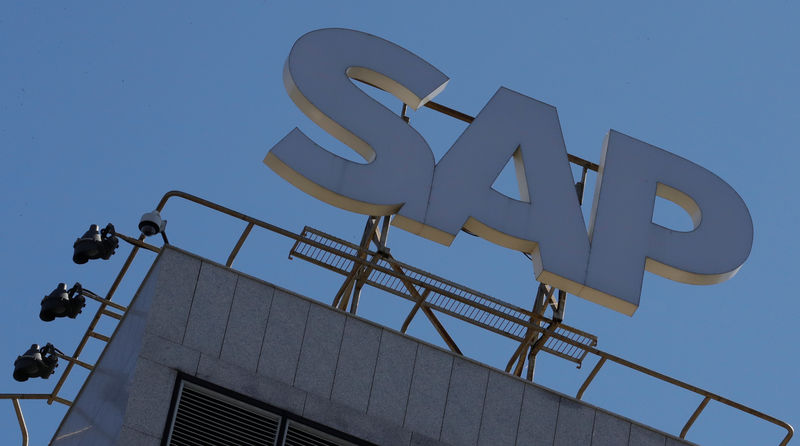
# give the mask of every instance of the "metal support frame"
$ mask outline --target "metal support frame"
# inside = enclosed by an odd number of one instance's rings
[[[100,340],[104,342],[109,342],[110,340],[111,339],[107,336],[91,331],[93,332],[89,332],[89,336],[96,339]]]
[[[531,345],[528,357],[528,367],[526,377],[527,381],[533,381],[534,377],[536,355],[542,348],[547,340],[551,337],[560,323],[555,321],[548,325],[548,326],[539,338]]]
[[[516,361],[513,373],[517,376],[521,376],[525,360],[522,354],[525,350],[530,349],[527,356],[528,366],[526,376],[526,380],[533,381],[535,371],[536,355],[555,331],[563,320],[565,315],[566,291],[558,289],[558,299],[553,298],[556,289],[540,282],[534,302],[533,313],[543,316],[548,305],[552,308],[552,320],[543,333],[530,329],[523,340],[513,354],[506,367],[506,372],[510,371]],[[576,163],[582,166],[582,171],[580,179],[575,185],[579,204],[583,203],[585,185],[588,169],[597,170],[598,166],[587,163]],[[530,323],[534,323],[533,318]]]
[[[144,249],[159,253],[160,249],[152,245],[143,242],[144,236],[135,239],[115,231],[115,236],[127,242],[133,246],[132,251],[117,276],[106,297],[102,297],[87,289],[82,288],[80,294],[100,303],[94,317],[90,323],[73,355],[68,356],[57,350],[56,356],[68,362],[64,370],[51,393],[47,394],[0,394],[0,399],[11,399],[16,412],[22,434],[22,446],[28,446],[28,430],[18,400],[25,399],[43,400],[49,405],[56,402],[70,407],[73,402],[59,396],[60,391],[75,365],[82,367],[91,372],[94,370],[94,366],[78,359],[90,338],[98,339],[106,343],[110,342],[111,337],[103,335],[94,331],[101,317],[105,315],[119,321],[124,317],[128,307],[110,301],[126,273],[139,249]],[[120,310],[121,314],[108,309]]]
[[[406,333],[409,327],[411,322],[418,311],[424,303],[431,291],[429,288],[427,288],[419,295],[420,297],[414,305],[404,321],[400,329],[401,333]]]
[[[94,370],[92,366],[78,359],[89,339],[93,338],[108,343],[112,338],[94,331],[101,317],[106,315],[120,322],[128,308],[110,300],[113,295],[131,263],[136,252],[141,248],[159,252],[158,248],[143,242],[143,235],[137,240],[116,232],[116,236],[133,245],[132,251],[106,297],[102,297],[91,291],[83,289],[81,294],[101,303],[99,307],[72,356],[60,355],[58,356],[68,361],[63,373],[59,378],[50,397],[46,400],[49,405],[58,400],[58,394],[69,376],[75,364],[90,370]],[[122,315],[111,311],[107,307],[123,312]]]
[[[707,405],[710,401],[710,397],[706,395],[697,408],[690,417],[682,429],[680,434],[680,438],[684,439],[690,428]]]
[[[85,362],[79,360],[75,358],[67,356],[62,353],[56,353],[56,356],[67,361],[71,364],[74,364],[82,367],[90,371],[94,370],[94,366],[91,365]]]
[[[784,446],[793,435],[793,428],[787,423],[748,407],[602,351],[569,335],[559,334],[559,330],[567,326],[554,319],[548,319],[534,312],[525,312],[534,324],[516,319],[516,323],[528,328],[506,370],[510,370],[515,364],[520,373],[519,357],[528,347],[533,355],[546,349],[547,340],[554,340],[598,357],[599,361],[579,390],[579,400],[604,363],[609,361],[723,403],[786,429],[787,433],[780,445]],[[387,270],[385,266],[379,264],[372,266],[376,273],[387,275],[394,272],[390,277],[401,281],[407,291],[405,280],[412,286],[456,300],[460,304],[470,304],[475,306],[465,314],[454,311],[447,311],[448,306],[433,303],[427,296],[418,293],[414,297],[415,307],[412,312],[437,305],[437,310],[502,335],[507,324],[495,325],[486,324],[484,318],[474,319],[469,318],[476,311],[483,311],[494,316],[508,316],[501,311],[474,301],[474,297],[464,296],[461,289],[447,291],[431,282],[442,280],[444,287],[457,287],[457,285],[434,276],[422,276],[420,270],[414,270],[415,275],[411,277],[406,270],[404,277],[400,277],[393,268]],[[340,273],[347,274],[340,266],[343,262],[361,263],[367,262],[347,252],[360,252],[357,246],[306,227],[301,235],[306,240],[298,240],[291,250],[290,257],[295,256]],[[546,285],[542,285],[544,291],[534,308],[543,312],[548,305],[553,308],[555,317],[564,317],[566,294],[560,289],[557,301],[553,296],[556,290]],[[369,284],[385,291],[402,296],[400,292],[383,278],[369,279]],[[388,267],[398,263],[394,259],[386,258]],[[411,318],[407,317],[403,325],[407,328]],[[538,323],[547,324],[542,329]],[[576,329],[569,328],[570,333],[574,333]],[[701,407],[693,419],[701,412]],[[533,339],[540,341],[537,345]]]
[[[354,301],[358,298],[357,294],[360,295],[360,286],[357,293],[353,291],[354,285],[364,279],[364,272],[370,267],[362,263],[354,263],[352,269],[336,294],[332,303],[333,306],[345,312],[352,296]],[[370,216],[367,220],[359,246],[358,257],[362,261],[367,258],[367,250],[377,229],[379,217]],[[357,309],[357,303],[351,306],[351,313],[355,313]],[[377,257],[374,255],[372,261],[377,261]]]
[[[120,311],[124,314],[127,310],[127,307],[116,303],[102,297],[86,289],[83,289],[81,295],[88,297],[104,305],[115,309]],[[119,316],[115,313],[106,315],[113,315],[113,317]]]
[[[550,337],[571,346],[582,350],[599,358],[597,364],[581,387],[578,397],[580,399],[602,366],[609,361],[689,391],[715,401],[719,402],[785,429],[786,434],[778,446],[785,446],[793,436],[795,430],[788,423],[734,401],[610,354],[596,348],[592,345],[587,345],[569,336],[560,335],[558,328]],[[319,239],[304,234],[298,234],[198,197],[179,191],[171,191],[164,195],[158,207],[159,212],[170,198],[181,198],[241,220],[294,240],[295,242],[290,255],[300,255],[296,250],[301,244],[331,253],[335,249]],[[125,264],[112,289],[112,295],[139,246],[135,246],[134,251]],[[356,256],[340,253],[341,258],[362,265],[367,261]],[[430,285],[415,277],[407,279],[412,285],[428,290]],[[693,422],[684,427],[687,432],[705,407],[702,402],[691,418]],[[417,311],[427,305],[427,295],[424,290],[418,297],[425,297]],[[489,325],[481,325],[480,321],[475,324],[500,334],[500,329],[496,329]],[[375,265],[373,269],[386,273],[381,265]],[[495,314],[490,307],[480,307],[485,311]],[[441,291],[450,297],[457,298],[458,294],[451,294]],[[381,285],[381,289],[392,292],[391,288]],[[312,262],[321,266],[327,266],[318,260]],[[530,317],[535,320],[540,320],[535,317],[529,312]],[[596,170],[589,164],[587,170]],[[398,263],[394,259],[388,258],[390,262]]]
[[[433,312],[429,306],[425,304],[425,297],[421,296],[405,274],[401,267],[395,264],[391,264],[394,270],[401,275],[401,279],[407,290],[414,296],[417,301],[416,307],[418,306],[434,327],[440,336],[452,351],[462,356],[463,354],[447,331]],[[417,313],[412,309],[412,313],[410,313],[408,318],[413,318],[413,313]]]
[[[0,399],[4,399],[37,400],[48,400],[53,395],[49,394],[0,394]],[[67,406],[71,406],[72,402],[66,399],[59,397],[55,397],[54,401]]]
[[[29,442],[29,434],[22,410],[19,400],[47,400],[52,396],[49,394],[0,394],[0,399],[8,399],[12,401],[18,423],[20,428],[22,440],[22,446],[28,446]],[[67,406],[71,406],[72,402],[61,398],[56,398],[54,401],[58,402]]]
[[[244,242],[250,233],[254,225],[252,222],[249,222],[246,227],[243,231],[237,242],[226,261],[226,266],[231,267],[235,258],[236,257]]]
[[[171,191],[163,196],[156,210],[161,211],[170,198],[180,198],[246,222],[251,229],[256,226],[286,237],[295,241],[291,254],[341,273],[337,266],[327,264],[297,250],[300,245],[325,252],[328,257],[336,257],[338,263],[351,262],[355,265],[371,264],[375,273],[388,274],[401,281],[406,294],[413,295],[414,307],[404,323],[405,329],[419,310],[426,314],[434,309],[491,331],[520,341],[517,357],[509,362],[512,367],[526,348],[537,351],[546,351],[569,359],[567,354],[546,346],[546,336],[581,352],[580,361],[588,354],[598,357],[598,362],[580,388],[576,397],[581,398],[604,364],[611,362],[704,397],[679,434],[683,439],[707,405],[713,400],[785,429],[786,434],[778,446],[785,446],[794,435],[793,427],[785,422],[769,415],[711,392],[657,372],[595,348],[596,342],[587,345],[585,337],[590,335],[533,312],[517,308],[475,291],[401,263],[392,258],[385,245],[376,252],[349,247],[348,243],[306,228],[301,235],[198,197],[179,191]],[[51,394],[0,394],[0,399],[12,399],[23,434],[23,446],[27,440],[27,432],[18,399],[40,399],[50,404],[56,402],[69,406],[73,403],[57,395],[73,366],[78,365],[91,370],[92,366],[77,359],[94,331],[100,317],[106,315],[119,320],[122,316],[106,309],[110,307],[124,312],[127,308],[110,302],[140,248],[159,253],[159,248],[143,242],[144,236],[135,239],[116,233],[118,237],[131,243],[133,247],[105,298],[87,295],[101,304],[72,357],[60,356],[69,362]],[[392,284],[372,280],[369,275],[363,275],[365,283],[405,298]],[[566,294],[560,294],[554,309],[562,318]],[[553,306],[551,289],[547,287],[547,305],[542,298],[538,310],[548,305]],[[512,334],[511,325],[523,330],[519,335]],[[232,263],[239,249],[234,249],[228,260]],[[353,250],[357,255],[353,255],[337,246]],[[380,263],[384,260],[393,267],[388,268]],[[384,230],[378,240],[386,240]],[[243,234],[239,241],[243,243],[247,234]],[[518,315],[527,315],[524,321]],[[365,260],[369,254],[373,260]]]
[[[597,338],[589,345],[584,340],[588,334],[563,325],[566,293],[560,289],[556,301],[553,288],[540,284],[534,304],[534,311],[530,312],[497,304],[490,298],[434,276],[421,276],[436,281],[449,289],[434,287],[420,280],[420,271],[412,268],[412,274],[407,273],[410,267],[394,260],[386,245],[389,226],[389,216],[383,216],[382,228],[378,229],[379,217],[369,217],[356,257],[340,252],[339,257],[352,262],[352,268],[334,299],[333,306],[346,311],[349,302],[351,313],[356,314],[362,288],[367,283],[400,296],[399,291],[388,285],[369,280],[373,271],[391,275],[400,280],[406,293],[413,297],[414,305],[404,322],[401,331],[405,333],[416,314],[421,310],[451,350],[461,355],[460,350],[433,312],[434,309],[469,322],[493,332],[511,336],[508,326],[515,324],[525,328],[524,336],[518,336],[520,343],[506,367],[520,377],[527,355],[529,380],[533,379],[536,354],[542,350],[572,360],[571,356],[557,349],[547,347],[547,342],[554,339],[583,353],[576,362],[580,363],[587,354],[598,356],[599,360],[575,396],[580,399],[605,363],[610,361],[700,395],[704,397],[682,429],[680,437],[685,438],[686,434],[710,401],[714,400],[784,428],[787,432],[779,446],[785,446],[792,437],[794,431],[791,425],[754,409],[599,350],[595,348]],[[58,395],[73,366],[78,365],[92,371],[93,366],[78,359],[90,337],[108,343],[112,338],[93,331],[103,315],[120,321],[128,308],[110,301],[140,249],[160,253],[160,248],[144,242],[144,235],[134,238],[116,232],[115,236],[134,246],[105,297],[84,290],[84,296],[100,302],[100,306],[72,356],[57,355],[69,362],[51,394],[0,394],[0,399],[11,399],[21,429],[23,446],[28,445],[28,432],[19,402],[20,399],[37,399],[71,406],[72,402]],[[161,212],[170,198],[180,198],[246,222],[246,226],[224,264],[231,266],[252,229],[256,226],[295,240],[290,254],[301,255],[295,250],[301,244],[330,252],[332,248],[303,234],[298,234],[198,197],[179,191],[171,191],[163,195],[155,210]],[[599,165],[567,153],[569,162],[582,167],[581,179],[575,184],[578,201],[582,203],[588,170],[599,171]],[[474,117],[429,100],[424,107],[468,123],[474,121]],[[456,308],[428,302],[433,294],[457,303]],[[408,124],[407,106],[403,103],[400,116]],[[554,310],[552,320],[543,316],[548,305]],[[304,259],[322,266],[332,267],[310,257]],[[163,230],[161,234],[165,245],[170,244]],[[377,247],[376,253],[368,250],[371,242]],[[378,264],[383,260],[387,261],[391,270]],[[459,313],[463,305],[467,305],[468,314]],[[521,314],[527,314],[528,320],[518,319]],[[107,307],[119,310],[122,314],[110,311]],[[484,316],[475,318],[476,311]]]
[[[377,254],[373,254],[368,263],[354,263],[352,270],[333,299],[333,306],[343,311],[347,311],[348,303],[350,307],[349,312],[356,315],[362,289],[374,266],[381,256],[389,254],[385,247],[388,230],[389,216],[383,217],[383,226],[382,230],[378,228],[381,217],[371,216],[367,220],[359,247],[358,259],[366,260],[368,256],[368,250],[370,243],[374,243],[378,248]]]
[[[518,364],[514,374],[520,377],[525,359],[521,354],[526,348],[530,348],[527,356],[528,366],[526,376],[526,380],[533,381],[534,377],[537,354],[544,346],[547,341],[554,333],[560,324],[563,318],[558,319],[554,316],[552,322],[549,322],[543,333],[534,332],[529,347],[522,344]],[[553,295],[556,289],[545,284],[540,283],[534,305],[534,313],[543,317],[548,305],[552,306],[554,315],[560,311],[563,315],[563,300],[566,294],[559,290],[559,302],[554,301]]]
[[[785,446],[793,436],[794,430],[792,426],[785,422],[769,415],[700,388],[618,357],[591,347],[592,353],[600,358],[598,362],[584,382],[576,395],[576,399],[581,400],[586,390],[604,364],[609,361],[660,380],[705,397],[689,418],[680,433],[680,438],[685,438],[689,430],[711,400],[716,401],[786,429],[787,433],[778,446]]]
[[[389,222],[390,216],[384,216],[383,221],[382,230],[378,228],[381,217],[374,216],[370,216],[367,222],[367,226],[363,234],[361,246],[365,249],[369,248],[370,243],[374,243],[377,248],[377,254],[373,255],[369,263],[365,265],[361,265],[353,268],[359,270],[352,280],[353,284],[352,300],[349,312],[356,315],[362,289],[374,266],[381,256],[387,256],[386,246],[386,242],[388,235]]]
[[[524,332],[528,327],[540,331],[544,329],[528,321],[533,317],[536,322],[551,322],[546,318],[523,309],[400,262],[390,256],[381,256],[376,252],[368,251],[367,255],[374,258],[369,262],[361,255],[363,248],[306,226],[300,235],[305,239],[295,243],[290,252],[290,258],[297,257],[348,277],[352,277],[354,265],[369,263],[373,270],[372,274],[365,279],[367,284],[414,302],[416,308],[412,308],[411,317],[422,307],[454,317],[518,341],[522,341]],[[545,351],[577,363],[583,361],[586,351],[578,347],[558,342],[562,337],[569,336],[585,345],[596,345],[596,338],[589,334],[562,324],[554,335],[555,343],[541,348]],[[404,324],[407,328],[409,321],[408,316]],[[420,297],[426,297],[421,304]]]
[[[536,357],[561,324],[563,320],[565,310],[566,292],[540,282],[534,302],[532,314],[540,316],[540,320],[544,320],[544,313],[549,305],[552,309],[553,316],[544,329],[536,330],[533,325],[527,329],[525,336],[507,363],[505,371],[521,377],[527,358],[528,365],[526,379],[532,382],[534,377]],[[532,315],[530,323],[539,325]],[[553,296],[556,290],[558,291],[558,301]],[[527,355],[522,354],[527,350]]]
[[[530,325],[526,331],[525,336],[507,363],[505,370],[507,373],[513,370],[513,374],[517,376],[521,376],[523,370],[526,356],[530,362],[531,356],[522,354],[538,339],[541,330],[534,329],[539,327],[540,318],[534,316],[543,316],[545,309],[545,300],[550,298],[554,289],[548,290],[546,285],[540,283],[537,289],[537,293],[534,299],[534,304],[530,320]],[[529,364],[529,368],[533,368],[534,364]]]
[[[13,397],[12,401],[22,434],[22,445],[27,446],[29,438],[28,437],[28,433],[27,428],[21,408],[19,403],[19,399]]]
[[[362,290],[378,261],[382,259],[393,259],[387,244],[390,221],[390,216],[380,217],[371,215],[367,219],[358,250],[357,258],[362,262],[353,262],[352,268],[334,297],[332,306],[340,310],[345,311],[349,302],[351,314],[356,314]],[[399,265],[392,263],[391,267],[397,274],[406,289],[414,298],[415,304],[405,321],[401,330],[404,334],[420,308],[450,350],[458,354],[463,354],[451,336],[429,306],[425,304],[425,300],[430,290],[425,290],[421,295],[410,279]],[[371,243],[376,247],[375,253],[368,251]]]

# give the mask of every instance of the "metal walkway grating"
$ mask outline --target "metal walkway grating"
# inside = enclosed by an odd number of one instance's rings
[[[368,265],[372,268],[364,283],[416,303],[416,299],[407,288],[406,283],[410,283],[418,294],[425,298],[425,305],[435,310],[522,343],[530,329],[542,333],[553,321],[529,311],[476,291],[371,251],[361,252],[361,258],[358,246],[307,226],[291,250],[289,257],[296,257],[346,276],[350,274],[357,263]],[[588,351],[574,344],[592,347],[597,346],[597,337],[569,326],[560,324],[547,340],[541,350],[576,363],[580,366]],[[564,339],[573,340],[569,344]]]

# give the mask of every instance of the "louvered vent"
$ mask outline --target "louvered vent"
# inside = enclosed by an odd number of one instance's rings
[[[286,446],[349,446],[353,444],[292,421],[289,421],[284,444]]]
[[[176,446],[197,446],[201,445],[230,446],[271,446],[275,445],[280,420],[279,416],[231,399],[219,394],[184,383],[176,408],[176,412],[172,430],[168,444]],[[318,443],[322,445],[335,443]]]

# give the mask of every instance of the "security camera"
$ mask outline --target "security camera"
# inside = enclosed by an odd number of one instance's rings
[[[158,211],[156,210],[146,213],[141,217],[138,227],[144,236],[152,236],[162,232],[165,228],[167,221],[162,219]]]

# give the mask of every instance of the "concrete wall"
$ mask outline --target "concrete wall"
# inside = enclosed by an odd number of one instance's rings
[[[113,340],[104,351],[59,427],[51,443],[60,446],[66,446],[92,444],[113,444],[122,426],[132,380],[142,342],[151,301],[158,288],[163,288],[164,284],[157,284],[160,270],[169,273],[169,268],[165,262],[157,268],[152,268],[140,287],[124,318],[120,323]]]
[[[147,319],[118,437],[119,444],[160,445],[178,370],[379,445],[620,445],[665,446],[689,444],[618,416],[380,326],[170,247],[165,249],[152,268],[158,272]],[[67,415],[64,426],[72,426],[73,411],[83,403],[79,401]],[[122,330],[110,344],[122,342]]]

